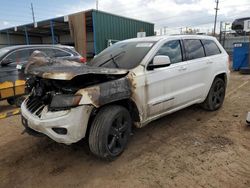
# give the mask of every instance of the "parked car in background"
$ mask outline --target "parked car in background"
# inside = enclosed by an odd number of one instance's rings
[[[88,64],[77,64],[73,66],[63,60],[53,63],[52,61],[46,62],[46,58],[40,58],[32,57],[26,71],[33,76],[28,83],[30,90],[29,96],[21,105],[22,122],[27,132],[34,135],[46,135],[57,142],[67,144],[75,143],[84,138],[88,141],[90,150],[97,156],[104,159],[112,160],[121,154],[125,149],[129,139],[132,125],[140,128],[152,121],[169,114],[194,104],[200,104],[205,109],[211,111],[217,110],[222,106],[229,77],[229,56],[217,40],[213,37],[194,35],[181,35],[177,36],[166,36],[139,38],[131,39],[118,42],[109,47],[99,54]]]
[[[47,55],[52,58],[66,59],[78,62],[85,62],[85,60],[80,54],[75,51],[74,47],[61,45],[20,45],[16,46],[12,46],[3,48],[0,49],[0,100],[7,100],[10,105],[15,103],[19,106],[23,98],[21,97],[25,92],[25,80],[24,69],[26,65],[31,54],[36,50],[44,52]]]
[[[244,21],[246,20],[250,20],[250,17],[243,17],[245,18],[240,18],[233,21],[231,29],[235,31],[238,35],[243,35],[246,33],[242,30],[244,29]]]

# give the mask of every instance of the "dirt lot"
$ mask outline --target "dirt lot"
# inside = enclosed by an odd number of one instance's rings
[[[216,112],[205,112],[196,105],[168,116],[152,123],[144,128],[135,130],[127,149],[120,158],[113,162],[107,162],[101,161],[92,156],[88,150],[85,142],[80,143],[69,146],[58,144],[47,138],[35,138],[26,134],[21,135],[23,128],[20,122],[20,116],[14,116],[0,120],[0,187],[89,187],[238,187],[250,187],[250,127],[246,126],[245,119],[247,111],[250,111],[250,76],[244,76],[233,72],[223,108]],[[1,102],[1,112],[8,108],[5,103]]]

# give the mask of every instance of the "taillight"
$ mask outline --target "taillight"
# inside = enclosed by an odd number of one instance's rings
[[[82,63],[86,63],[86,58],[82,57],[80,59],[81,64]]]

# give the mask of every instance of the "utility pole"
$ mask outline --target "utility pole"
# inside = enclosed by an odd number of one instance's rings
[[[227,29],[227,25],[229,25],[229,23],[225,22],[224,31],[223,45],[224,48],[225,46],[226,35]]]
[[[219,40],[220,44],[222,41],[222,20],[220,23],[220,27]]]
[[[98,0],[96,0],[96,10],[98,10],[98,2],[99,4]]]
[[[35,25],[35,18],[33,6],[33,3],[31,3],[31,8],[32,14],[33,22]]]
[[[219,1],[220,0],[215,0],[216,3],[215,14],[214,27],[213,34],[215,37],[216,27],[217,17],[217,13],[219,9],[218,7]]]
[[[166,32],[167,26],[164,26],[164,35],[166,35]]]

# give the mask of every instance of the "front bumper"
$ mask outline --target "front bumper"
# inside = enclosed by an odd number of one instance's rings
[[[29,111],[26,106],[26,100],[22,104],[21,109],[21,113],[23,117],[26,121],[26,126],[38,132],[46,135],[55,141],[59,143],[69,144],[74,143],[80,140],[85,137],[85,135],[87,128],[89,117],[92,111],[93,106],[89,105],[85,105],[76,107],[69,110],[60,111],[54,112],[50,112],[46,106],[43,110],[40,118]],[[63,128],[67,130],[67,134],[59,134],[52,129],[56,128]]]

